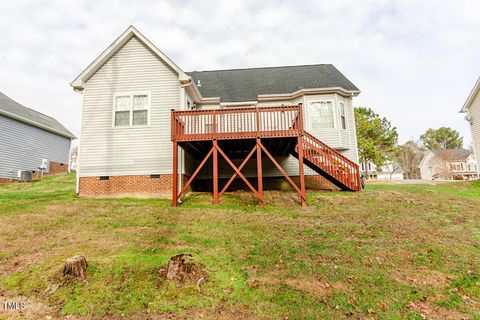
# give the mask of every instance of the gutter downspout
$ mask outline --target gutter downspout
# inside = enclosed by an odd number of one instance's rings
[[[84,101],[84,91],[80,92],[82,95],[81,109],[80,122],[80,134],[78,140],[77,159],[76,158],[77,163],[76,168],[76,195],[79,196],[80,178],[81,148],[83,121]]]
[[[356,129],[355,113],[353,101],[354,94],[353,91],[350,95],[351,101],[352,113],[354,128],[353,127],[353,132],[355,139],[355,143],[356,155],[358,164],[360,164],[360,161],[358,149],[358,139]]]

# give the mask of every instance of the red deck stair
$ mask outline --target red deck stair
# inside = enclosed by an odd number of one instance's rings
[[[359,166],[312,135],[305,131],[304,132],[302,145],[303,147],[303,156],[305,165],[306,165],[318,173],[343,190],[356,191],[360,191],[361,187],[359,171]],[[297,144],[293,153],[293,154],[297,159],[299,154],[299,145]]]

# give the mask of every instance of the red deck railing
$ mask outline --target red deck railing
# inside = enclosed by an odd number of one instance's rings
[[[172,141],[193,141],[219,139],[237,139],[269,137],[293,137],[301,135],[303,130],[303,121],[298,121],[301,117],[301,106],[280,106],[278,107],[234,108],[211,110],[177,111],[172,111]]]
[[[302,147],[303,145],[303,157],[309,161],[319,168],[320,168],[341,183],[346,187],[351,190],[357,191],[361,190],[360,173],[358,164],[352,161],[307,132],[304,132]],[[297,144],[296,148],[297,154],[299,146]]]

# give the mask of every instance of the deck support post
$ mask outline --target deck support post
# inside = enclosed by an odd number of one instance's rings
[[[178,203],[178,199],[182,198],[181,197],[186,191],[192,182],[203,167],[211,155],[213,154],[214,148],[212,148],[207,154],[195,171],[191,176],[184,186],[183,186],[181,191],[177,195],[173,195],[176,200],[175,204],[173,202],[173,198],[172,201],[172,205],[176,206]]]
[[[218,205],[219,200],[218,187],[218,149],[217,140],[213,140],[213,201],[214,205]]]
[[[304,173],[303,149],[303,137],[299,135],[297,146],[298,150],[299,170],[299,175],[300,191],[302,195],[301,198],[301,204],[303,208],[307,205],[306,200],[305,180]]]
[[[259,201],[259,203],[258,201],[259,206],[263,206],[264,202],[263,191],[263,174],[262,159],[260,143],[260,138],[257,138],[256,143],[257,163],[257,175],[258,181],[257,190]]]
[[[178,144],[175,140],[173,143],[173,160],[172,181],[172,206],[177,206],[178,202]]]
[[[260,141],[259,145],[263,151],[270,159],[275,166],[276,166],[286,179],[292,186],[297,192],[299,195],[303,204],[304,200],[306,204],[306,194],[302,193],[301,189],[297,186],[285,171],[270,153]]]

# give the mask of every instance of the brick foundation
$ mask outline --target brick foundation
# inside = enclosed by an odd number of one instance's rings
[[[101,177],[81,177],[79,183],[79,196],[87,197],[102,196],[136,195],[134,194],[155,195],[163,194],[169,196],[172,189],[172,174],[163,174],[161,175],[143,175],[121,176],[109,176],[107,180],[101,180]],[[106,179],[107,177],[102,178]]]
[[[308,190],[339,190],[339,188],[337,187],[321,175],[309,176],[305,175],[305,188]],[[268,178],[264,179],[264,187],[265,190],[272,189],[282,190],[284,191],[289,190],[293,191],[294,189],[287,180],[283,177],[279,178]],[[296,185],[300,186],[299,180],[299,176],[291,176],[291,178]],[[269,187],[270,186],[265,186],[270,181],[272,181],[273,185]],[[267,179],[276,179],[274,181]]]
[[[0,185],[8,183],[11,181],[10,179],[0,178]]]
[[[313,176],[305,176],[305,184],[307,190],[338,190],[340,189],[322,176],[318,175]],[[263,186],[264,190],[272,190],[293,191],[294,189],[284,177],[263,177]],[[192,183],[192,189],[195,191],[206,191],[211,192],[213,188],[213,179],[195,179]],[[241,190],[249,190],[242,179],[236,177],[229,187],[228,191]],[[248,177],[247,180],[257,189],[257,177]],[[229,180],[225,178],[219,178],[219,185],[222,186]],[[291,176],[291,179],[299,186],[299,176]]]
[[[150,196],[161,195],[170,197],[172,185],[172,174],[164,174],[154,177],[147,175],[119,176],[109,176],[107,180],[101,180],[101,177],[81,177],[79,183],[79,196],[85,197],[106,196],[139,195],[145,195]],[[306,188],[312,190],[338,190],[338,188],[322,176],[319,175],[315,176],[305,176],[305,180]],[[283,177],[264,177],[264,190],[294,190]],[[194,180],[194,191],[201,191],[212,192],[211,179]],[[245,189],[243,180],[237,178],[228,190]],[[299,183],[299,176],[293,176],[292,179],[298,186]],[[247,179],[256,187],[256,177]],[[221,179],[220,185],[223,185],[228,179]],[[189,177],[183,176],[184,185]]]
[[[64,173],[68,173],[68,164],[58,163],[59,162],[50,161],[49,164],[49,175],[60,174]]]
[[[320,175],[316,175],[314,176],[305,176],[305,184],[307,189],[316,190],[340,190],[338,187],[324,177]]]

